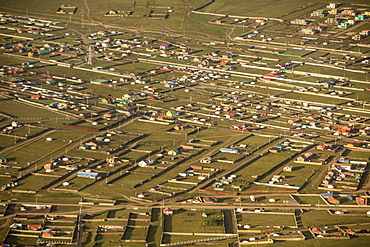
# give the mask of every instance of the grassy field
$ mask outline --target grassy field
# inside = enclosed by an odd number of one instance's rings
[[[277,154],[269,153],[266,155],[249,164],[242,169],[240,170],[235,174],[239,177],[236,177],[240,180],[251,181],[255,180],[250,176],[254,175],[258,175],[260,176],[264,174],[264,173],[272,168],[292,155],[295,152],[285,151],[284,152]]]
[[[18,245],[20,244],[25,245],[36,246],[37,238],[38,237],[27,237],[11,236],[7,236],[3,243],[14,245]]]
[[[63,115],[53,112],[30,106],[16,101],[8,100],[1,100],[1,109],[0,111],[8,115],[27,120],[29,121],[33,119],[36,119],[44,121],[57,118],[64,117]]]
[[[51,141],[53,145],[49,145],[49,143],[43,138],[36,140],[27,145],[20,148],[16,148],[8,150],[1,154],[5,156],[12,162],[17,162],[17,165],[23,167],[27,165],[28,163],[32,163],[45,156],[50,155],[57,150],[67,145],[70,140],[74,141],[79,138],[83,136],[83,135],[70,132],[65,132],[62,131],[58,132],[51,133],[44,138],[52,138],[53,140]]]
[[[205,217],[202,218],[203,210],[192,211],[186,210],[176,210],[173,216],[165,216],[164,221],[164,231],[177,232],[185,232],[190,233],[194,232],[201,233],[208,233],[217,232],[219,233],[224,232],[223,225],[211,226],[203,225]],[[208,214],[208,217],[211,217],[210,214]]]
[[[265,228],[274,226],[278,225],[283,226],[296,226],[293,213],[290,215],[285,215],[261,213],[236,213],[238,221],[238,224],[245,225],[249,225],[253,228]]]
[[[69,183],[69,185],[67,186],[61,186],[57,187],[60,189],[77,190],[81,189],[85,186],[95,181],[92,179],[79,177],[75,177],[68,181]]]
[[[327,211],[323,211],[319,210],[321,211],[309,211],[302,214],[302,218],[304,225],[311,226],[315,226],[336,225],[342,225],[360,223],[369,223],[370,219],[367,217],[356,216],[352,217],[346,217],[334,215],[330,215]]]
[[[46,177],[34,176],[32,175],[20,180],[16,189],[21,190],[26,190],[37,191],[41,189],[44,186],[55,180],[55,178],[53,177]]]

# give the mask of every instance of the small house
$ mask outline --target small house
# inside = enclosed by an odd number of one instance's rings
[[[180,153],[179,150],[175,149],[171,149],[173,150],[168,151],[168,155],[170,155],[174,156],[179,154]]]
[[[356,197],[356,203],[359,205],[367,205],[368,203],[368,198],[366,197]]]
[[[336,199],[333,197],[328,197],[327,199],[329,203],[338,205],[339,203],[340,205],[340,201]]]
[[[113,157],[108,157],[106,158],[106,162],[110,164],[113,164],[117,162],[118,158],[119,157],[115,156]]]
[[[184,126],[180,124],[179,124],[175,126],[174,125],[174,129],[178,131],[180,130],[184,130]]]
[[[163,209],[164,216],[165,215],[173,215],[173,210],[170,208],[167,207]]]
[[[311,232],[315,234],[321,234],[324,232],[318,227],[313,227],[312,229],[311,227]]]
[[[33,224],[31,225],[27,225],[27,229],[35,231],[41,230],[43,228],[42,225],[37,224]]]
[[[0,164],[8,162],[7,161],[5,157],[0,157]]]
[[[44,166],[45,171],[46,170],[54,168],[53,167],[53,165],[50,161],[48,164],[47,162]]]
[[[223,52],[225,53],[221,53],[223,54],[221,55],[223,59],[228,59],[232,58],[232,54],[227,52]]]
[[[166,114],[167,117],[173,117],[177,116],[177,112],[173,110],[169,110],[171,111],[167,111]]]
[[[233,153],[234,154],[239,153],[239,150],[230,148],[220,148],[220,152],[227,153]]]
[[[169,48],[169,45],[167,44],[161,44],[159,48],[161,49],[165,49]]]
[[[202,159],[201,158],[200,163],[210,164],[212,160],[211,161],[211,157],[206,157]]]
[[[273,175],[273,178],[272,176],[271,181],[275,183],[275,182],[278,183],[283,181],[284,179],[285,181],[285,176],[281,175]]]
[[[154,162],[150,160],[145,159],[141,161],[138,163],[138,166],[143,167],[145,167],[154,163]]]
[[[81,177],[93,179],[98,179],[100,176],[100,174],[95,172],[87,171],[83,171],[85,172],[79,172],[77,173],[77,177]]]
[[[288,165],[284,167],[283,170],[284,171],[291,172],[293,168],[291,165]]]
[[[200,175],[198,176],[198,180],[205,180],[209,178],[209,175],[205,174]]]

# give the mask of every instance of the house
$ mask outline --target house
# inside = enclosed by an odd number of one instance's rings
[[[232,58],[232,54],[230,53],[225,52],[223,53],[222,54],[222,59],[228,59]]]
[[[202,199],[204,202],[205,203],[216,203],[218,201],[216,197],[204,196],[206,197],[202,197]]]
[[[87,145],[83,145],[79,146],[79,149],[84,150],[90,150],[91,148],[91,146]]]
[[[221,24],[222,22],[223,21],[218,19],[216,20],[215,21],[216,24]]]
[[[12,225],[11,223],[10,229],[22,229],[22,223],[13,223]]]
[[[366,36],[369,36],[370,34],[370,30],[361,30],[363,31],[359,32],[359,34]]]
[[[318,227],[314,227],[310,229],[312,233],[317,234],[321,234],[324,232]]]
[[[209,175],[205,174],[200,175],[198,176],[198,180],[205,180],[209,178]]]
[[[300,30],[300,33],[306,35],[313,35],[317,33],[317,31],[311,28],[304,28]]]
[[[212,161],[211,157],[206,157],[202,159],[201,158],[200,163],[210,164]]]
[[[356,197],[356,203],[359,205],[367,205],[368,203],[368,198],[366,197]]]
[[[161,44],[159,48],[161,49],[165,49],[169,48],[169,45],[167,44]]]
[[[281,175],[273,175],[271,179],[272,182],[274,183],[278,183],[283,181],[284,179],[285,181],[285,176]]]
[[[335,148],[334,144],[320,143],[322,144],[319,144],[316,148],[316,150],[327,151],[331,152],[335,152],[336,148]]]
[[[7,161],[5,157],[0,157],[0,164],[8,162]]]
[[[293,168],[291,165],[288,165],[284,167],[283,170],[284,171],[291,172]]]
[[[355,20],[365,20],[366,19],[366,15],[362,14],[361,14],[357,16],[356,15]]]
[[[275,147],[270,148],[268,151],[271,153],[278,153],[282,151],[282,148],[278,147],[275,146]]]
[[[169,216],[167,215],[173,215],[173,210],[170,208],[167,207],[163,209],[164,216],[165,215]]]
[[[105,119],[110,120],[111,119],[113,115],[110,113],[105,113],[102,117]]]
[[[20,127],[21,126],[19,122],[17,121],[13,121],[11,124],[12,127],[17,128],[15,127]]]
[[[106,158],[106,162],[110,164],[113,164],[117,162],[118,158],[119,157],[115,156],[113,157],[108,157]]]
[[[168,151],[168,155],[170,155],[174,156],[179,154],[180,153],[179,150],[175,149],[171,149],[173,150]]]
[[[51,229],[45,229],[47,230],[42,230],[42,235],[41,233],[42,237],[53,237],[56,233],[56,231],[52,231]]]
[[[311,161],[311,158],[313,154],[311,153],[306,153],[304,154],[299,156],[296,160],[296,161],[301,162],[307,162]]]
[[[355,16],[356,15],[356,11],[352,9],[345,9],[340,13],[345,16],[347,15],[351,16]]]
[[[94,139],[98,141],[103,141],[104,139],[104,137],[100,136],[99,136]]]
[[[105,98],[101,99],[101,102],[105,104],[112,104],[113,102],[113,100],[109,98]]]
[[[359,34],[355,34],[357,35],[353,35],[352,38],[354,40],[361,40],[366,36]]]
[[[326,15],[326,10],[316,10],[312,12],[311,15],[311,16],[316,17],[325,17]]]
[[[37,52],[33,51],[29,51],[27,55],[29,57],[36,57],[40,54]]]
[[[213,62],[211,59],[205,59],[200,63],[204,66],[208,66],[214,63]]]
[[[233,113],[229,113],[224,116],[229,119],[236,117],[234,116],[237,116]]]
[[[220,152],[226,153],[230,153],[235,154],[239,153],[239,150],[230,148],[220,148]]]
[[[330,10],[328,10],[328,14],[337,15],[339,10],[338,8],[334,8]]]
[[[352,164],[344,163],[339,163],[341,164],[336,163],[339,165],[339,169],[342,170],[351,170],[352,168]]]
[[[154,163],[154,162],[150,160],[145,159],[141,161],[138,163],[138,166],[143,167],[145,167]]]
[[[349,228],[345,230],[347,234],[351,235],[355,235],[355,231]]]
[[[90,141],[84,144],[91,147],[96,147],[94,148],[98,147],[98,143],[94,141]]]
[[[333,9],[338,7],[338,4],[336,3],[328,3],[330,4],[325,7],[328,8]]]
[[[27,225],[27,229],[35,231],[41,230],[43,227],[42,225],[37,224],[33,224],[31,225]]]
[[[184,130],[184,126],[180,124],[179,124],[175,126],[174,125],[174,129],[178,131],[180,130]]]
[[[303,19],[293,19],[295,20],[291,21],[291,24],[300,25],[305,25],[303,26],[308,25],[309,22],[307,20]]]
[[[344,22],[339,25],[338,26],[339,28],[346,29],[349,27],[349,23],[345,22]]]
[[[46,163],[44,166],[45,171],[46,170],[54,168],[53,167],[53,163],[49,162],[50,163]]]
[[[327,18],[325,21],[325,23],[330,24],[338,25],[339,23],[339,19],[335,17],[333,18]]]
[[[350,19],[346,21],[348,22],[347,23],[350,25],[355,25],[356,24],[356,20],[354,19]]]
[[[333,204],[337,204],[335,205],[340,204],[340,201],[336,199],[333,197],[328,197],[327,199],[329,203]]]
[[[169,110],[171,111],[167,111],[166,114],[167,117],[173,117],[177,116],[177,112],[173,110]]]
[[[100,176],[100,174],[95,172],[91,172],[90,170],[86,170],[83,172],[79,172],[77,173],[77,177],[81,177],[93,179],[98,179]]]

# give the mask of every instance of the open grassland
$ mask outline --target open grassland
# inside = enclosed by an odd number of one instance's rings
[[[44,177],[36,176],[30,175],[32,176],[27,176],[26,178],[19,180],[18,185],[16,188],[18,190],[25,190],[36,191],[40,190],[43,186],[45,186],[55,180],[57,178],[51,177]]]
[[[22,118],[30,120],[35,119],[44,120],[48,120],[62,117],[66,117],[65,116],[57,113],[31,106],[24,104],[23,103],[11,100],[1,100],[0,102],[1,106],[0,110],[1,112],[14,117],[18,118]]]
[[[245,225],[249,225],[253,228],[264,228],[278,225],[283,226],[296,226],[295,222],[293,212],[289,215],[284,215],[269,213],[237,213],[238,224]]]
[[[308,211],[303,214],[302,213],[302,218],[304,225],[311,226],[315,226],[336,225],[340,225],[360,223],[368,223],[370,222],[370,218],[368,217],[355,216],[351,217],[346,217],[335,215],[331,215],[325,210],[316,210],[314,211]]]
[[[264,156],[263,156],[258,159],[247,165],[236,173],[236,176],[237,174],[239,180],[243,180],[248,181],[250,182],[254,180],[252,177],[253,175],[257,175],[261,176],[262,175],[267,171],[271,169],[281,162],[282,162],[288,158],[296,152],[286,151],[284,151],[284,152],[276,154],[272,153],[269,153]]]
[[[205,225],[204,222],[205,218],[211,217],[211,213],[206,217],[202,217],[203,210],[192,211],[179,209],[180,210],[176,210],[173,216],[164,216],[164,224],[165,231],[174,232],[181,232],[190,233],[195,232],[199,233],[206,232],[210,233],[215,232],[220,233],[224,232],[223,223],[218,225]]]
[[[53,145],[49,145],[50,143],[43,138],[40,138],[33,142],[28,145],[18,148],[8,150],[2,154],[6,156],[10,161],[17,162],[17,166],[21,166],[23,167],[30,163],[34,162],[43,157],[47,155],[50,155],[57,150],[67,145],[70,140],[74,141],[84,135],[68,132],[59,131],[61,132],[54,132],[48,135],[47,138],[52,138]]]

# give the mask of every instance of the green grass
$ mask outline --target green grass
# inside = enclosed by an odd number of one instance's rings
[[[192,211],[186,210],[176,210],[172,216],[165,216],[165,222],[164,231],[179,232],[186,232],[193,233],[191,232],[204,233],[210,233],[215,232],[219,233],[224,232],[223,226],[211,226],[203,225],[204,221],[204,217],[202,217],[203,210]],[[211,214],[206,214],[210,217],[211,217]]]
[[[312,227],[315,226],[336,225],[342,225],[360,223],[366,223],[370,222],[370,218],[366,217],[355,216],[353,217],[347,217],[334,215],[330,215],[327,211],[316,210],[314,211],[309,211],[302,214],[302,218],[304,225]]]
[[[58,131],[60,132],[55,132],[50,134],[43,138],[41,138],[32,142],[27,145],[20,148],[16,148],[8,150],[1,155],[5,156],[8,159],[13,162],[18,162],[17,166],[25,167],[28,163],[32,163],[48,155],[50,155],[56,150],[68,145],[69,140],[75,140],[83,136],[79,134],[68,132]],[[45,138],[53,138],[52,142],[47,142]]]
[[[56,179],[57,178],[51,177],[42,177],[32,175],[20,180],[17,187],[15,187],[15,189],[20,190],[26,190],[37,191],[41,189],[44,186],[50,183]]]
[[[250,176],[255,175],[263,175],[267,171],[286,159],[291,156],[294,152],[289,151],[285,151],[277,154],[269,153],[266,155],[247,165],[247,166],[240,170],[236,173],[238,180],[253,181],[254,179]]]
[[[65,117],[65,116],[46,110],[45,110],[35,107],[30,106],[16,101],[8,100],[1,100],[1,109],[0,111],[4,113],[15,117],[29,119],[37,119],[42,121],[46,121],[54,118],[61,117]]]
[[[238,213],[237,211],[237,214],[238,224],[245,225],[249,225],[253,228],[265,228],[278,225],[283,226],[295,226],[294,216],[292,211],[292,215],[288,215],[268,214],[262,213]]]
[[[151,177],[151,176],[144,175],[140,174],[127,174],[129,175],[124,175],[122,176],[118,179],[111,183],[116,186],[122,186],[120,185],[127,186],[134,186],[142,182]]]

